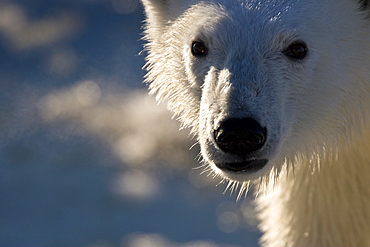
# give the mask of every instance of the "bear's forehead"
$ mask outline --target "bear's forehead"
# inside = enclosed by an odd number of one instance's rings
[[[301,30],[309,31],[314,22],[317,23],[317,18],[315,21],[315,15],[307,16],[307,2],[300,0],[216,0],[201,3],[198,10],[201,14],[195,15],[198,19],[201,15],[204,19],[196,21],[200,32],[221,42],[230,43],[234,43],[233,39],[246,41],[251,40],[270,40],[279,37],[293,37],[298,34]]]
[[[233,29],[238,28],[242,32],[255,29],[278,26],[281,32],[282,26],[289,26],[290,29],[295,26],[299,26],[303,23],[307,22],[310,17],[303,13],[307,11],[300,0],[217,0],[209,1],[201,2],[191,9],[188,13],[195,11],[196,13],[189,14],[195,19],[190,23],[193,25],[199,26],[206,30],[218,29],[227,27]],[[307,17],[302,19],[302,14]]]
[[[224,11],[226,16],[235,21],[239,21],[241,23],[245,25],[247,23],[250,25],[272,25],[275,23],[284,24],[284,22],[291,24],[296,22],[292,20],[300,20],[303,18],[300,16],[307,16],[303,13],[307,11],[307,9],[303,3],[299,0],[251,0],[235,1],[221,0],[218,5],[221,10]]]
[[[220,0],[207,2],[197,6],[195,11],[199,13],[192,16],[195,18],[194,22],[188,22],[188,24],[199,26],[191,30],[197,30],[195,35],[202,39],[210,39],[215,41],[220,46],[224,47],[236,43],[233,41],[241,41],[246,42],[256,40],[269,40],[273,37],[283,34],[290,34],[298,29],[302,22],[298,21],[290,21],[295,16],[294,11],[295,5],[299,0],[282,1],[266,0],[268,1],[258,0],[240,1]]]

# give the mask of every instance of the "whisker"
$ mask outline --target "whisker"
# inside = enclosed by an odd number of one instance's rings
[[[239,187],[239,182],[235,181],[233,181],[232,186],[230,188],[230,193],[231,191],[230,195],[232,195],[233,194],[236,189],[237,191],[238,185]]]
[[[242,197],[244,193],[244,197],[245,199],[247,195],[250,188],[250,181],[246,181],[248,182],[243,182],[241,186],[240,190],[237,197],[237,201],[239,201]]]
[[[198,153],[196,157],[195,156],[195,160],[197,160],[199,162],[204,162],[205,163],[203,156],[202,157],[201,153]]]
[[[198,145],[198,142],[196,142],[190,146],[189,150],[191,150],[196,146]]]
[[[203,168],[208,168],[208,165],[206,164],[202,164],[198,166],[191,169],[197,170]]]
[[[212,169],[208,167],[205,167],[203,171],[200,172],[200,175],[204,175],[203,174],[208,172],[212,172]],[[208,175],[209,177],[209,174]]]
[[[206,172],[210,172],[207,174],[207,177],[213,176],[211,177],[215,178],[217,177],[217,174],[211,169],[210,169]]]
[[[226,187],[223,193],[224,194],[229,190],[231,185],[232,185],[233,181],[231,181],[229,180],[227,185],[226,186]]]
[[[226,179],[224,178],[223,177],[217,185],[216,183],[216,187],[220,185],[220,184],[224,184]]]

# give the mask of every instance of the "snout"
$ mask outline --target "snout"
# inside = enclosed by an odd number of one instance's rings
[[[222,122],[217,129],[214,130],[214,140],[218,148],[223,152],[231,155],[236,158],[237,162],[219,162],[214,164],[222,170],[234,172],[240,172],[253,173],[263,168],[268,163],[268,159],[262,158],[260,157],[259,152],[265,145],[267,138],[267,129],[260,124],[259,122],[252,118],[243,118],[239,119],[235,118],[231,118]]]

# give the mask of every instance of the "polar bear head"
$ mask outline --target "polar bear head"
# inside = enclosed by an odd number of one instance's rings
[[[367,109],[369,88],[369,35],[361,7],[365,8],[367,1],[357,2],[353,0],[207,0],[203,1],[189,0],[142,0],[147,14],[145,37],[147,41],[147,80],[152,93],[156,93],[159,100],[167,100],[168,106],[186,127],[190,127],[199,140],[202,156],[214,173],[234,181],[252,180],[268,174],[272,171],[276,174],[284,167],[288,167],[298,159],[317,160],[320,156],[336,149],[343,140],[350,140],[352,135],[364,124],[369,113]]]

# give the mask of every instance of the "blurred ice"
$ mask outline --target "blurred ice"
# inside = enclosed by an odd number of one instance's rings
[[[222,232],[229,233],[236,231],[238,228],[240,223],[239,220],[240,218],[238,214],[238,209],[236,205],[234,203],[230,202],[224,202],[220,204],[219,204],[217,208],[217,223],[219,228]]]
[[[137,247],[162,247],[166,246],[177,247],[222,247],[233,247],[232,245],[222,244],[218,244],[214,242],[210,241],[194,241],[183,244],[172,242],[164,237],[158,234],[132,234],[124,244],[124,246]]]
[[[78,57],[75,51],[71,48],[58,48],[54,50],[53,50],[49,56],[46,60],[46,66],[49,71],[54,74],[64,75],[69,74],[74,70],[77,65],[78,61]]]
[[[152,198],[159,193],[159,182],[149,174],[142,171],[129,171],[124,173],[117,176],[113,181],[112,186],[112,190],[116,195],[129,198],[139,199],[143,199]]]
[[[121,14],[128,14],[134,12],[139,6],[139,1],[137,0],[112,0],[112,4],[114,8],[115,11]]]
[[[96,82],[89,80],[77,82],[74,86],[47,94],[38,103],[38,108],[43,119],[48,122],[66,120],[76,122],[82,125],[85,129],[107,141],[111,145],[112,149],[121,160],[126,164],[130,166],[148,166],[161,159],[161,164],[166,164],[168,161],[172,167],[175,166],[186,168],[182,165],[188,163],[194,164],[196,152],[193,152],[194,157],[190,159],[191,152],[188,150],[191,144],[187,131],[179,131],[179,124],[175,121],[170,119],[169,112],[162,106],[158,106],[153,97],[150,97],[145,90],[135,91],[131,91],[127,94],[118,94],[111,92],[103,94],[100,86]]]
[[[53,44],[62,40],[69,38],[79,31],[79,30],[83,24],[82,18],[73,13],[67,12],[61,12],[47,18],[39,20],[29,20],[26,12],[20,5],[4,2],[0,4],[0,31],[7,39],[12,48],[16,50],[21,50]]]

